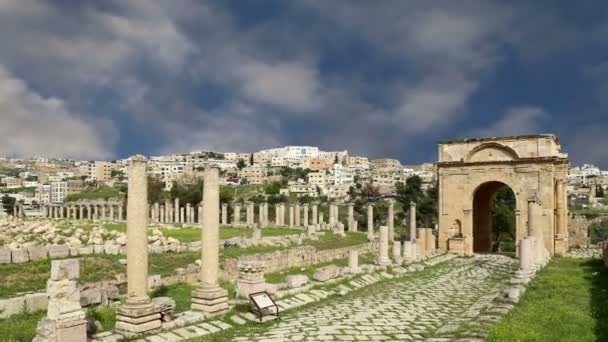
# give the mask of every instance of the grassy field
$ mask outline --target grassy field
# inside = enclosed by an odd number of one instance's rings
[[[530,284],[520,303],[498,324],[492,329],[489,341],[575,341],[579,342],[590,341],[608,341],[608,269],[598,260],[590,260],[566,258],[554,258],[546,268],[540,272]]]
[[[182,227],[184,228],[173,229],[167,228],[159,228],[165,237],[172,237],[182,242],[192,242],[201,240],[201,228]],[[229,227],[222,227],[220,230],[220,239],[225,240],[232,238],[239,237],[250,238],[252,235],[252,229]],[[302,233],[302,230],[286,228],[280,228],[271,227],[267,228],[263,228],[262,236],[277,236],[294,235]]]
[[[50,274],[50,259],[20,264],[0,264],[0,298],[9,296],[21,292],[43,290],[46,286],[46,282]],[[106,279],[112,279],[118,274],[125,273],[126,267],[117,261],[126,257],[117,255],[91,255],[79,257],[81,264],[81,282],[86,283],[95,282]],[[174,274],[176,268],[184,267],[200,258],[200,252],[184,252],[178,253],[149,254],[149,274],[157,274],[163,276]],[[347,233],[346,237],[342,238],[328,231],[317,240],[304,240],[303,245],[310,245],[320,250],[340,248],[368,243],[364,233]],[[291,248],[296,245],[289,246],[254,246],[246,248],[228,248],[221,251],[220,258],[237,258],[244,255],[271,252]],[[289,233],[293,230],[284,228],[265,228],[277,235]]]
[[[15,315],[7,319],[0,319],[0,340],[2,341],[27,342],[32,341],[36,333],[37,322],[45,317],[46,313],[37,313],[35,314],[21,314]]]

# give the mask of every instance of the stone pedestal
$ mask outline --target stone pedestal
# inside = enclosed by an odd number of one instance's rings
[[[348,267],[349,273],[356,273],[360,272],[359,266],[358,263],[358,251],[356,250],[349,250]]]
[[[387,266],[391,265],[391,261],[388,255],[388,226],[381,226],[379,229],[379,249],[378,264],[381,266]]]
[[[314,225],[311,225],[307,226],[307,236],[310,237],[314,235],[316,231],[316,227]]]
[[[392,249],[392,253],[393,259],[397,264],[401,264],[403,260],[401,252],[401,242],[399,241],[393,241]],[[389,242],[390,244],[390,239]]]
[[[248,298],[249,294],[264,291],[266,287],[264,276],[265,265],[264,262],[252,260],[253,261],[241,261],[238,265],[238,273],[236,285],[236,291],[238,296],[244,298]]]
[[[37,334],[33,341],[38,342],[87,342],[85,312],[81,309],[80,302],[80,292],[78,288],[79,273],[79,261],[76,259],[66,259],[64,260],[53,260],[51,263],[51,276],[47,283],[47,294],[49,298],[46,319],[39,321],[36,330]]]
[[[412,243],[409,241],[404,241],[403,244],[403,250],[402,254],[404,259],[409,262],[413,260],[412,253]]]
[[[204,313],[206,317],[212,317],[225,314],[229,310],[228,299],[228,291],[217,285],[214,286],[210,285],[203,285],[193,291],[191,308],[196,311],[200,311]]]

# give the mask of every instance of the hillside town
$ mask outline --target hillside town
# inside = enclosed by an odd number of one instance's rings
[[[237,187],[244,185],[259,186],[276,185],[280,194],[287,197],[316,199],[324,198],[340,202],[348,202],[351,187],[371,186],[380,194],[393,194],[398,183],[405,184],[409,177],[416,176],[420,178],[424,190],[434,186],[437,180],[436,167],[431,163],[404,165],[397,159],[372,159],[362,156],[352,156],[346,151],[323,151],[313,146],[287,146],[250,153],[194,151],[189,153],[149,157],[148,174],[161,183],[163,191],[170,191],[175,184],[192,184],[202,177],[202,171],[207,168],[219,168],[224,186]],[[0,212],[10,212],[15,203],[22,205],[26,214],[37,216],[41,205],[65,203],[79,199],[78,193],[89,192],[89,199],[103,199],[120,198],[128,181],[127,159],[108,161],[84,161],[40,157],[25,159],[2,157],[0,161],[0,199]],[[608,189],[608,172],[590,164],[570,167],[567,178],[568,201],[571,208],[602,208],[604,204],[604,191]]]
[[[279,194],[288,197],[326,198],[337,201],[348,201],[351,187],[371,185],[381,194],[393,194],[397,183],[405,184],[408,177],[417,176],[421,179],[423,189],[435,186],[436,172],[433,164],[403,165],[396,159],[371,159],[361,156],[352,156],[346,151],[321,151],[318,147],[304,146],[286,146],[250,153],[196,151],[184,154],[149,157],[148,174],[162,183],[163,191],[170,191],[175,184],[196,182],[205,168],[219,168],[224,186],[238,187],[246,185],[259,186],[274,184],[279,190]],[[118,197],[128,181],[127,159],[111,161],[82,161],[44,158],[40,157],[28,159],[0,158],[0,193],[7,211],[12,203],[20,203],[27,213],[35,215],[40,205],[66,203],[80,198],[76,194],[97,189],[100,199]]]

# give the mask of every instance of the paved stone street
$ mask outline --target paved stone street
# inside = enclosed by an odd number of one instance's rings
[[[262,335],[236,337],[235,341],[324,341],[347,340],[366,341],[372,340],[413,341],[427,340],[432,341],[450,341],[463,336],[475,336],[484,322],[495,319],[496,315],[486,316],[484,312],[503,287],[505,282],[514,272],[517,262],[513,259],[495,255],[488,255],[471,258],[456,258],[432,268],[399,279],[370,286],[341,298],[335,298],[284,316],[278,324]]]

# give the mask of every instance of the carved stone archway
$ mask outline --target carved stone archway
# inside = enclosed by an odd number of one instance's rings
[[[561,152],[559,141],[554,134],[537,135],[445,141],[439,144],[438,178],[439,208],[439,248],[460,254],[471,255],[474,251],[474,242],[488,237],[475,236],[474,226],[476,194],[487,197],[499,186],[508,185],[516,196],[516,241],[529,235],[527,201],[533,201],[541,205],[539,222],[540,222],[546,249],[552,254],[564,254],[568,247],[566,187],[566,179],[568,168],[567,154]],[[455,230],[459,231],[458,235],[454,235]]]

